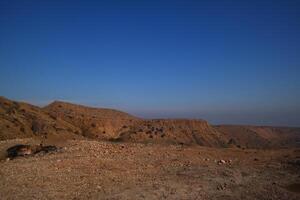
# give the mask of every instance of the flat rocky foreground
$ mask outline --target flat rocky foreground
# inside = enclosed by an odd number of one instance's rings
[[[5,157],[5,150],[9,147],[18,143],[27,144],[36,144],[34,139],[18,139],[0,142],[1,159],[0,164],[0,196],[2,200],[7,199],[247,199],[251,200],[256,199],[282,199],[293,200],[300,199],[300,166],[299,162],[300,156],[300,149],[263,150],[207,148],[197,146],[163,145],[145,144],[100,142],[84,140],[71,140],[59,145],[63,147],[61,151],[53,153],[18,158],[7,161]]]

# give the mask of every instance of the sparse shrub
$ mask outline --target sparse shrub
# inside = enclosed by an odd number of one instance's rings
[[[124,140],[121,138],[111,138],[107,140],[111,142],[117,142],[115,143],[121,142]]]
[[[228,141],[229,146],[231,144],[236,145],[236,141],[232,138]]]
[[[52,115],[49,116],[54,120],[58,119],[57,118],[56,116]]]
[[[24,133],[25,132],[25,128],[24,127],[20,127],[20,131]]]
[[[97,126],[95,125],[97,124],[93,123],[90,125],[94,128]]]

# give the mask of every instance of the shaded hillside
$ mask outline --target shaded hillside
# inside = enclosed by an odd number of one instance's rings
[[[225,142],[221,135],[204,120],[200,120],[168,119],[160,119],[156,120],[147,120],[141,121],[125,128],[119,135],[121,135],[116,139],[121,141],[140,142],[166,143],[175,144],[186,144],[188,145],[195,144],[203,146],[218,147],[224,146]]]
[[[10,139],[17,138],[38,137],[42,137],[46,138],[50,136],[62,138],[79,138],[75,135],[80,133],[80,129],[75,126],[48,114],[38,107],[30,105],[26,103],[21,103],[9,100],[3,97],[0,97],[0,140]]]
[[[249,148],[259,148],[280,147],[300,147],[300,128],[284,127],[280,127],[258,126],[253,126],[231,125],[220,125],[218,126],[214,126],[216,130],[220,132],[228,141],[230,145],[234,145]]]
[[[124,112],[119,111],[111,109],[97,108],[88,107],[59,101],[55,101],[55,102],[43,108],[43,110],[51,115],[61,119],[81,129],[81,134],[86,137],[96,139],[101,139],[108,140],[114,137],[117,137],[119,132],[123,130],[121,129],[128,126],[136,121],[140,121],[139,119]]]

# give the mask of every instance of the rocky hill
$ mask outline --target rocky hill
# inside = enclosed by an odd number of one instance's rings
[[[224,136],[228,142],[228,146],[239,146],[247,148],[259,148],[292,147],[300,147],[300,128],[284,127],[257,126],[227,125],[214,126],[214,128]]]
[[[190,145],[195,144],[203,146],[218,147],[223,147],[226,142],[220,133],[217,131],[204,120],[196,120],[174,119],[158,119],[156,120],[146,120],[140,121],[124,128],[117,139],[121,141],[142,142],[166,143],[173,144],[181,144]]]
[[[88,138],[104,140],[108,140],[115,137],[118,137],[118,133],[122,131],[123,128],[128,126],[132,124],[137,121],[141,121],[141,120],[124,112],[119,111],[111,109],[98,108],[94,108],[58,101],[56,101],[43,108],[44,111],[50,115],[63,120],[77,127],[81,130],[81,135]]]
[[[110,109],[94,108],[57,101],[49,105],[42,109],[50,115],[64,120],[71,124],[80,128],[83,136],[95,139],[115,141],[116,142],[144,142],[178,144],[195,144],[207,146],[214,146],[219,147],[223,145],[224,143],[219,133],[204,120],[179,120],[181,119],[173,120],[144,120],[120,111]]]
[[[79,138],[81,130],[77,127],[63,120],[56,117],[45,112],[41,108],[25,103],[17,102],[9,100],[3,97],[0,97],[0,140],[12,139],[17,138],[39,137],[43,138],[52,137],[56,137],[61,139],[68,138]]]
[[[232,147],[255,148],[286,147],[300,147],[300,128],[285,128],[254,126],[236,126],[230,125],[212,126],[204,120],[172,119],[161,119],[145,120],[117,110],[100,108],[94,108],[58,101],[56,101],[43,108],[35,106],[25,103],[12,101],[2,97],[0,99],[0,140],[35,137],[40,138],[56,138],[60,140],[83,138],[116,142],[128,142],[151,143],[170,144],[193,145],[197,145],[213,147]]]

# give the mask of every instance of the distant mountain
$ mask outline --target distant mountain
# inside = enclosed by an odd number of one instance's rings
[[[0,140],[19,138],[35,137],[43,139],[51,138],[55,138],[59,140],[86,138],[96,140],[103,140],[115,142],[130,142],[151,143],[170,144],[197,145],[213,147],[230,147],[255,148],[300,147],[300,128],[287,128],[256,126],[242,126],[228,125],[212,126],[204,120],[174,119],[161,119],[145,120],[117,110],[101,108],[95,108],[63,102],[56,101],[43,108],[20,102],[12,101],[0,96]]]

